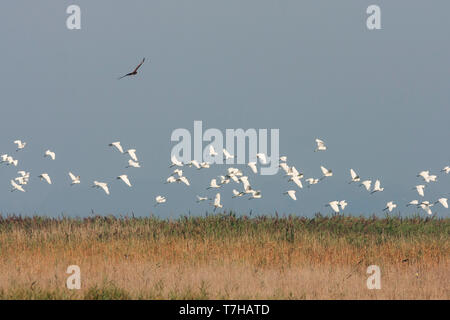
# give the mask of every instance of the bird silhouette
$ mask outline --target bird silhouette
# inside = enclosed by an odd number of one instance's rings
[[[119,80],[125,77],[129,76],[136,75],[139,68],[141,67],[145,60],[145,57],[144,57],[141,63],[131,72],[122,76],[119,78],[117,79]]]

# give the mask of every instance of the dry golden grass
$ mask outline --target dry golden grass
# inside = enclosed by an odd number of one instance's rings
[[[203,218],[182,218],[176,221],[165,221],[154,218],[140,219],[92,218],[88,219],[8,218],[0,219],[0,298],[5,299],[450,299],[449,272],[449,243],[450,219],[428,220],[416,218],[406,219],[388,218],[384,219],[366,218],[317,217],[313,219],[297,218],[237,218],[233,215],[219,215]],[[66,285],[68,265],[81,266],[82,290],[67,290]],[[366,268],[372,264],[380,266],[382,290],[368,290]]]

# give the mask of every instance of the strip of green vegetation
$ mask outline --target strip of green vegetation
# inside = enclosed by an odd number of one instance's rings
[[[229,213],[203,216],[184,216],[174,220],[164,219],[156,217],[135,217],[95,216],[84,218],[51,218],[38,216],[30,217],[12,216],[0,217],[0,232],[7,233],[13,230],[21,230],[30,234],[37,234],[49,231],[61,231],[69,241],[76,230],[90,231],[90,236],[95,237],[97,241],[106,241],[111,239],[136,238],[155,239],[173,237],[209,239],[217,239],[246,236],[251,238],[263,236],[279,240],[294,241],[297,234],[308,233],[339,237],[365,235],[369,236],[413,238],[419,237],[448,238],[450,234],[450,218],[443,218],[414,216],[405,218],[387,216],[382,218],[374,216],[369,218],[365,217],[339,216],[326,217],[318,214],[313,218],[291,216],[283,217],[259,216],[255,217],[237,216],[234,212]]]

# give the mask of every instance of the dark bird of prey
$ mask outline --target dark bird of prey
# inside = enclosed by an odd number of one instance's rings
[[[143,58],[142,62],[134,69],[135,70],[131,72],[127,74],[126,74],[123,76],[117,79],[119,79],[119,80],[125,77],[129,76],[136,75],[139,68],[141,67],[145,60],[145,58]]]

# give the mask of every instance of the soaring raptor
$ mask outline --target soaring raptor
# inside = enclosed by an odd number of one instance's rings
[[[129,72],[131,73],[126,74],[123,76],[117,79],[119,79],[119,80],[125,77],[129,76],[136,75],[139,68],[141,67],[145,60],[145,56],[142,61],[134,70],[135,71]]]

